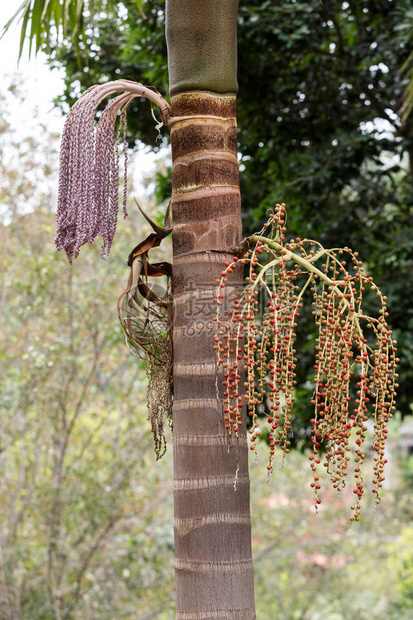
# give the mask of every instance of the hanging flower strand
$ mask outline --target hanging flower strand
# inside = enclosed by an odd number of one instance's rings
[[[354,500],[351,520],[359,520],[360,501],[365,490],[362,469],[368,420],[373,419],[374,436],[372,446],[374,465],[373,491],[379,504],[384,475],[387,424],[394,410],[398,376],[397,371],[396,343],[387,323],[386,298],[366,273],[357,253],[348,248],[327,250],[315,241],[298,238],[286,243],[286,211],[283,203],[277,206],[261,233],[248,238],[245,253],[227,262],[218,283],[215,346],[217,353],[217,367],[223,369],[224,405],[224,424],[229,433],[238,435],[242,419],[241,412],[245,403],[253,424],[249,430],[252,450],[256,450],[256,442],[260,432],[257,417],[257,409],[266,404],[270,451],[268,470],[271,475],[276,449],[288,454],[292,430],[292,413],[295,395],[297,357],[295,347],[296,329],[305,291],[310,290],[313,296],[313,313],[318,331],[315,350],[312,432],[312,453],[309,457],[314,478],[311,484],[315,492],[315,506],[320,504],[320,479],[318,469],[322,459],[322,444],[325,449],[324,463],[334,488],[340,490],[344,487],[354,445]],[[248,270],[245,290],[225,320],[221,315],[228,276],[240,265]],[[367,316],[362,303],[371,292],[376,295],[379,305],[378,317]]]
[[[123,213],[126,218],[127,174],[127,147],[126,143],[127,109],[134,97],[145,97],[160,108],[163,120],[166,125],[170,115],[170,106],[158,93],[136,82],[125,80],[118,80],[89,88],[72,107],[66,120],[61,142],[57,215],[57,233],[55,241],[57,250],[64,250],[70,263],[77,257],[81,246],[87,243],[91,244],[98,235],[103,238],[102,259],[108,256],[116,229],[119,203],[119,146],[123,142],[124,168]],[[110,100],[95,127],[95,117],[98,106],[108,97],[118,92],[122,93]]]

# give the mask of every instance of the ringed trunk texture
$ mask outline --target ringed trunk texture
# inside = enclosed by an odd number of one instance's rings
[[[240,207],[236,145],[235,97],[204,92],[188,92],[172,97],[171,139],[173,158],[173,195],[172,199],[174,260],[173,269],[174,327],[174,481],[177,620],[213,619],[217,618],[250,620],[255,617],[254,607],[247,441],[244,431],[238,443],[229,440],[222,416],[222,388],[217,399],[217,387],[222,381],[222,376],[216,381],[216,352],[213,347],[216,282],[228,257],[224,250],[238,244],[241,238]],[[234,274],[234,289],[241,283]]]
[[[233,258],[225,250],[239,244],[242,239],[236,125],[236,28],[237,0],[170,0],[167,4],[167,34],[172,112],[170,120],[172,155],[173,287],[174,313],[174,469],[175,551],[177,620],[255,620],[249,489],[248,452],[245,428],[238,441],[229,438],[224,426],[222,411],[222,376],[216,379],[216,354],[214,343],[216,306],[213,302],[224,262]],[[242,285],[242,274],[240,269],[231,274],[234,294]],[[229,49],[231,58],[224,58]]]

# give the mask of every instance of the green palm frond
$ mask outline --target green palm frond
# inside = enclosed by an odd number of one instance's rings
[[[13,23],[21,20],[21,27],[19,51],[19,59],[22,55],[24,44],[27,40],[29,44],[29,58],[33,50],[37,54],[44,44],[50,43],[54,25],[60,35],[67,38],[69,31],[74,45],[78,45],[79,38],[84,37],[84,20],[85,12],[88,11],[88,19],[92,18],[96,9],[110,9],[118,4],[118,0],[23,0],[17,11],[6,24],[3,29],[1,36],[5,34]],[[135,3],[144,18],[143,6],[144,0],[129,0],[129,4]]]
[[[403,105],[401,109],[401,114],[403,122],[405,122],[409,116],[413,109],[413,52],[411,52],[407,59],[401,68],[401,72],[409,79],[409,83],[407,85],[403,94]]]

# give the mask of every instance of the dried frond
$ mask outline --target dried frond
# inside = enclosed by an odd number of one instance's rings
[[[278,205],[260,234],[250,238],[244,255],[226,263],[219,286],[217,298],[217,333],[215,337],[219,366],[224,370],[225,425],[229,432],[238,434],[241,421],[241,410],[245,403],[252,420],[250,432],[252,451],[260,433],[256,410],[265,403],[269,411],[267,419],[270,445],[269,474],[273,468],[273,459],[278,447],[284,454],[289,452],[296,379],[295,370],[297,361],[295,347],[297,321],[302,307],[305,290],[311,290],[313,297],[313,312],[318,332],[315,352],[312,433],[313,452],[309,457],[314,476],[315,504],[320,504],[318,467],[321,461],[321,445],[326,446],[325,464],[334,488],[340,490],[345,484],[353,443],[355,458],[353,519],[359,520],[360,500],[364,492],[362,467],[368,419],[373,419],[374,435],[372,448],[374,456],[373,491],[380,502],[379,492],[382,485],[388,422],[395,407],[396,374],[396,342],[387,323],[386,298],[366,273],[357,253],[348,248],[327,250],[315,241],[298,239],[285,242],[286,205]],[[240,264],[248,269],[245,290],[226,320],[220,315],[227,277]],[[366,296],[373,293],[379,305],[377,317],[368,316],[364,309]]]
[[[127,345],[136,356],[146,360],[146,370],[148,381],[147,401],[148,415],[154,437],[156,458],[161,458],[165,452],[166,446],[163,423],[164,415],[172,428],[172,350],[170,328],[170,294],[169,279],[165,290],[157,294],[148,284],[148,274],[170,276],[169,263],[150,265],[147,261],[147,253],[138,251],[132,260],[130,276],[127,287],[118,299],[118,316],[124,332]],[[146,247],[144,242],[139,247]]]

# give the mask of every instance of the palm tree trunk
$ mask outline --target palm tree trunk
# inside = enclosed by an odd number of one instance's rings
[[[177,620],[218,619],[251,620],[255,619],[249,495],[248,455],[245,430],[238,442],[229,439],[222,419],[221,380],[216,380],[216,353],[213,348],[216,284],[228,255],[225,250],[238,244],[241,238],[240,200],[236,129],[236,33],[238,0],[170,0],[167,4],[167,35],[172,115],[170,123],[173,166],[172,175],[174,338],[174,483]],[[240,286],[242,274],[233,272],[234,291]]]

